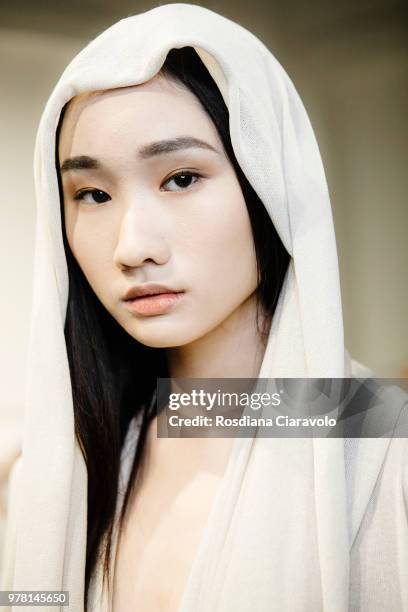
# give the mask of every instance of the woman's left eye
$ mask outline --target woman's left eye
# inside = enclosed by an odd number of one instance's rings
[[[197,182],[202,178],[199,174],[188,171],[183,171],[174,175],[167,180],[162,186],[168,186],[166,190],[171,191],[180,191],[188,189],[192,185]],[[173,185],[170,188],[169,185]]]

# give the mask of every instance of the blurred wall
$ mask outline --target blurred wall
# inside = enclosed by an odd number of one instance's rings
[[[408,226],[408,175],[406,171],[408,156],[408,124],[406,118],[408,103],[408,40],[403,22],[377,19],[373,23],[368,19],[356,28],[350,26],[318,37],[299,54],[290,55],[291,74],[304,101],[316,133],[325,166],[332,202],[339,258],[345,330],[346,345],[354,357],[372,368],[379,375],[387,377],[408,376],[408,336],[407,315],[408,293],[408,249],[406,237]]]
[[[406,320],[408,251],[405,236],[408,221],[406,156],[408,138],[406,121],[407,83],[407,43],[404,5],[390,1],[328,3],[287,0],[245,3],[225,1],[201,3],[247,26],[268,45],[292,77],[312,120],[325,164],[332,199],[339,255],[347,346],[353,356],[384,376],[408,375],[408,349]],[[1,343],[0,348],[0,370],[2,379],[0,409],[2,428],[7,416],[13,420],[21,415],[31,293],[35,207],[32,174],[32,157],[35,134],[44,103],[64,66],[89,39],[118,18],[153,7],[156,3],[84,0],[31,3],[27,0],[0,6],[0,132],[0,168],[2,189],[0,199],[0,273],[4,296],[0,306]]]
[[[0,416],[3,432],[6,418],[14,423],[21,416],[24,389],[23,384],[25,366],[31,302],[35,216],[35,201],[33,177],[33,150],[37,125],[44,105],[61,70],[82,44],[78,40],[44,33],[4,29],[0,33],[0,81],[1,85],[0,108],[0,179],[2,188],[0,194],[0,274],[3,298],[0,304],[0,323],[1,327],[0,362],[1,382]]]

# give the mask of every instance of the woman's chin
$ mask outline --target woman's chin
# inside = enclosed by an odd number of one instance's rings
[[[147,325],[139,325],[127,330],[130,335],[143,345],[153,348],[169,348],[178,347],[187,344],[200,337],[199,333],[194,334],[192,330],[182,329],[178,326],[170,322],[158,321],[156,317],[150,317]]]

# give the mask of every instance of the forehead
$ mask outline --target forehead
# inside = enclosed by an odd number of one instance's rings
[[[143,84],[115,89],[94,92],[78,95],[69,102],[62,124],[59,141],[60,156],[88,154],[95,153],[100,146],[123,144],[124,139],[140,144],[166,137],[178,136],[182,133],[209,139],[215,144],[219,139],[215,127],[196,96],[182,84],[157,74],[153,79]]]

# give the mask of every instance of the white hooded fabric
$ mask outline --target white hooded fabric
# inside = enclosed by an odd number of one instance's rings
[[[231,140],[237,160],[265,206],[291,258],[258,377],[343,377],[352,375],[352,363],[344,346],[337,254],[331,209],[321,158],[307,114],[290,79],[268,49],[249,31],[216,13],[196,5],[170,4],[119,21],[92,41],[66,68],[50,97],[41,119],[35,147],[35,172],[37,211],[33,305],[30,338],[22,457],[16,464],[11,478],[7,536],[4,554],[2,588],[9,590],[69,590],[71,612],[83,611],[87,516],[87,470],[75,435],[71,386],[64,334],[64,324],[68,295],[67,266],[63,247],[55,157],[55,136],[63,104],[80,93],[146,83],[159,71],[170,49],[193,46],[216,82],[229,109]],[[390,439],[344,441],[340,439],[236,439],[198,549],[178,612],[328,612],[408,610],[407,451],[405,440]],[[111,593],[102,592],[99,567],[91,583],[88,610],[106,612],[111,609]],[[122,461],[122,478],[126,481],[132,448],[137,435],[137,423],[131,422]]]

